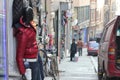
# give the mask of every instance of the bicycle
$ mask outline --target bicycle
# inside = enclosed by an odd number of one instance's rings
[[[47,77],[51,76],[52,78],[53,76],[53,80],[57,80],[57,77],[59,77],[59,72],[58,67],[57,58],[55,52],[57,51],[53,51],[48,49],[48,51],[45,47],[45,49],[39,49],[41,58],[42,58],[43,63],[43,67],[44,75]]]

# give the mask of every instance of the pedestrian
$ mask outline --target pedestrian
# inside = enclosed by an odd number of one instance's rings
[[[20,21],[16,24],[15,23],[16,27],[15,25],[16,31],[16,36],[15,34],[17,43],[16,58],[17,64],[19,71],[22,76],[22,80],[45,80],[41,78],[43,78],[43,74],[41,70],[43,69],[42,66],[41,59],[40,55],[38,58],[38,48],[36,38],[36,26],[34,21],[33,23],[34,12],[33,14],[33,9],[30,7],[26,7],[25,9],[24,7],[24,12],[23,12],[24,14],[20,17]],[[28,71],[29,68],[29,73]]]
[[[70,60],[71,62],[73,58],[74,58],[77,51],[77,44],[75,43],[75,39],[73,39],[72,42],[70,50]]]
[[[82,53],[83,43],[81,39],[80,37],[77,43],[77,49],[80,57],[81,55],[82,57]]]

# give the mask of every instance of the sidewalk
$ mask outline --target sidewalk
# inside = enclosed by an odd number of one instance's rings
[[[74,61],[71,62],[69,57],[64,59],[65,60],[61,60],[63,61],[59,64],[59,70],[63,72],[60,73],[60,80],[98,80],[97,77],[97,73],[95,72],[95,68],[92,61],[91,56],[87,56],[87,52],[86,49],[87,48],[83,49],[83,56],[80,56],[77,62],[72,62]]]
[[[79,57],[77,62],[71,61],[70,62],[70,57],[69,56],[63,59],[59,65],[60,74],[59,79],[60,80],[98,80],[97,77],[96,69],[97,71],[97,65],[95,61],[94,63],[94,58],[91,56],[87,56],[87,50],[85,47],[83,50],[83,56],[81,56]],[[44,80],[52,80],[52,78],[48,77]],[[78,55],[79,54],[75,55],[78,56]]]

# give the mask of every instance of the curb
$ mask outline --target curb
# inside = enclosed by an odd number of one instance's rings
[[[90,59],[91,57],[91,61],[94,66],[95,72],[98,73],[98,71],[97,67],[98,67],[95,61],[91,55]]]

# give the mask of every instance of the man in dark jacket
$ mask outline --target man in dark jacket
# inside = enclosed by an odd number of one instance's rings
[[[77,44],[75,43],[75,39],[73,39],[72,42],[70,50],[70,60],[71,62],[73,57],[74,59],[75,54],[77,51]]]

